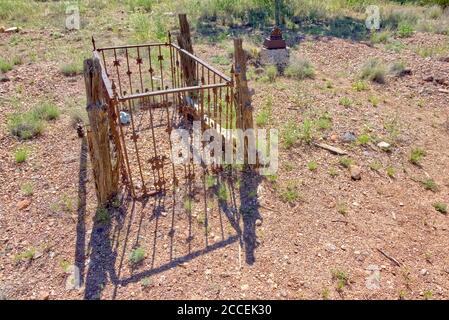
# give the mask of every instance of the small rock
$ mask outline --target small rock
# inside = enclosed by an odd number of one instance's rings
[[[167,212],[166,211],[162,211],[161,213],[160,211],[160,215],[163,217],[166,217],[167,216]]]
[[[336,134],[332,134],[329,139],[333,142],[336,142],[338,140],[338,136]]]
[[[350,169],[351,178],[354,180],[360,180],[361,178],[361,170],[359,166],[355,165],[351,165],[349,169]]]
[[[444,62],[449,62],[449,56],[445,57],[442,57],[440,60]]]
[[[325,246],[325,250],[329,252],[334,252],[336,250],[336,246],[335,245],[331,243],[327,243]]]
[[[371,289],[371,290],[380,288],[380,278],[381,278],[379,266],[375,265],[370,265],[365,269],[370,272],[370,274],[366,279],[365,284],[367,289]]]
[[[412,74],[412,70],[409,68],[405,68],[405,69],[399,72],[398,76],[402,77],[407,75],[411,75]]]
[[[249,289],[249,285],[247,284],[245,284],[241,286],[241,290],[245,291]]]
[[[46,291],[41,291],[39,295],[39,300],[48,300],[50,295],[50,293]]]
[[[7,75],[0,74],[0,82],[9,82],[10,80],[11,79],[6,76]]]
[[[17,27],[10,27],[12,28],[8,28],[3,31],[6,33],[14,33],[19,31],[19,28]]]
[[[399,205],[400,206],[404,206],[404,203],[400,202]]]
[[[262,220],[260,219],[256,219],[255,224],[257,226],[261,226],[262,224]]]
[[[27,199],[26,199],[19,201],[17,204],[17,208],[18,210],[22,210],[26,208],[31,204],[31,200]]]
[[[5,31],[5,27],[1,26],[0,29],[0,33],[4,33]]]
[[[348,143],[352,142],[356,140],[356,137],[354,133],[350,132],[346,132],[342,135],[341,139],[343,142]]]
[[[387,149],[388,151],[391,146],[390,144],[384,141],[382,141],[378,143],[377,146],[381,149],[386,151]]]
[[[426,269],[421,269],[420,272],[421,275],[424,276],[428,274],[428,270]]]
[[[285,298],[286,296],[287,298],[288,294],[286,290],[282,290],[280,293],[281,296]]]
[[[432,75],[430,75],[425,77],[422,79],[426,82],[433,82],[434,78]]]

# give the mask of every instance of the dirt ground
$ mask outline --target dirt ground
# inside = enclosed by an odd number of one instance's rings
[[[340,165],[340,157],[318,147],[298,141],[289,149],[280,147],[278,175],[270,179],[242,171],[233,175],[221,174],[218,181],[228,189],[225,197],[217,197],[217,185],[206,192],[200,170],[191,185],[183,184],[176,193],[133,201],[125,192],[120,206],[113,211],[111,224],[94,222],[96,200],[92,174],[85,139],[79,139],[70,122],[70,110],[84,107],[84,83],[82,75],[66,77],[60,73],[58,57],[46,58],[48,44],[69,43],[76,47],[88,47],[90,39],[69,33],[56,40],[50,32],[26,30],[18,34],[0,34],[0,42],[6,44],[14,37],[22,38],[18,45],[1,48],[9,54],[37,52],[38,59],[14,67],[7,75],[10,81],[0,83],[0,123],[0,297],[24,299],[398,299],[449,299],[449,216],[436,211],[433,206],[436,201],[449,203],[449,142],[448,138],[449,62],[437,57],[424,58],[416,53],[416,48],[449,43],[448,36],[418,33],[409,38],[397,40],[405,47],[399,52],[391,51],[385,46],[328,37],[307,37],[291,50],[291,54],[310,59],[316,73],[314,78],[299,81],[280,76],[273,82],[260,81],[257,75],[251,76],[249,84],[254,90],[253,103],[256,115],[271,95],[272,99],[272,116],[266,127],[283,129],[288,119],[299,123],[327,112],[332,117],[332,127],[315,133],[315,141],[345,149],[361,170],[361,180],[353,180],[349,170]],[[49,98],[56,102],[62,113],[59,119],[48,123],[43,135],[28,141],[20,141],[11,136],[6,127],[8,113],[29,110],[41,98]],[[388,64],[402,59],[412,73],[403,77],[387,76],[385,84],[369,83],[367,90],[357,91],[352,88],[362,66],[369,57],[380,57]],[[227,54],[224,46],[207,43],[194,43],[195,54],[210,62],[214,56]],[[357,136],[368,133],[378,140],[362,145],[342,142],[342,136],[351,131]],[[78,266],[83,284],[79,289],[65,288],[71,265]],[[138,246],[145,250],[145,260],[135,268],[129,264],[129,254]],[[31,151],[27,162],[16,164],[13,152],[20,146],[27,146]],[[388,153],[376,145],[392,135],[390,123],[395,123],[395,142]],[[424,149],[426,154],[418,167],[409,161],[411,150],[417,147]],[[183,202],[184,195],[193,189],[195,194],[190,215]],[[286,201],[283,193],[293,183],[299,194],[293,201]],[[34,194],[26,197],[20,189],[25,182],[32,182]],[[425,190],[422,181],[432,178],[439,190]],[[352,106],[341,106],[341,97],[351,98]],[[17,258],[29,250],[34,251],[31,258]],[[318,167],[311,171],[307,164],[314,160]],[[374,95],[378,100],[376,108],[369,100]],[[228,74],[231,66],[221,65],[221,69]]]

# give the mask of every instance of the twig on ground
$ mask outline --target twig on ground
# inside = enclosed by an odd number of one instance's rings
[[[396,265],[400,267],[401,265],[399,261],[393,257],[392,257],[384,252],[384,251],[378,248],[377,249],[378,251],[387,258],[391,261],[395,263]]]

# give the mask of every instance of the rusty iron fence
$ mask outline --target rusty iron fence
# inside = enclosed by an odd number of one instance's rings
[[[231,67],[231,76],[227,76],[207,63],[172,42],[169,33],[168,42],[97,48],[93,39],[93,54],[101,63],[101,80],[104,98],[107,105],[110,130],[110,140],[118,154],[117,159],[123,181],[135,197],[139,189],[144,195],[153,192],[162,192],[169,187],[178,185],[180,177],[191,180],[195,172],[194,164],[177,166],[171,161],[172,146],[170,136],[171,130],[184,126],[193,120],[200,121],[202,130],[213,128],[222,134],[226,140],[232,139],[225,129],[238,128],[242,116],[235,99],[234,88],[236,74]],[[123,124],[120,120],[121,111],[129,115],[129,124]],[[193,70],[192,74],[186,74],[185,63],[190,63]]]

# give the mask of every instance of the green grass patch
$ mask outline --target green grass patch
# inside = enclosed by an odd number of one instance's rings
[[[29,153],[28,149],[26,148],[19,148],[15,151],[14,156],[16,163],[22,163],[26,161],[28,157]]]
[[[345,107],[349,107],[352,106],[353,102],[349,97],[343,97],[339,99],[339,104]]]
[[[129,263],[133,266],[135,266],[141,263],[142,263],[145,258],[145,250],[141,247],[137,247],[130,252],[129,259]]]
[[[310,171],[314,171],[317,170],[318,166],[318,163],[315,161],[311,161],[307,163],[307,167]]]
[[[381,60],[377,58],[371,58],[364,64],[361,71],[361,76],[360,74],[361,79],[365,79],[382,84],[385,83],[386,70],[385,66]]]
[[[445,215],[448,213],[447,204],[446,204],[442,202],[436,202],[432,204],[435,210]]]
[[[409,159],[412,164],[416,165],[420,165],[421,162],[424,157],[425,157],[426,153],[422,148],[415,148],[411,150],[411,151]]]
[[[437,184],[433,179],[429,178],[430,179],[424,179],[426,180],[422,181],[422,186],[423,184],[424,189],[434,191],[432,192],[437,192],[439,190],[439,186]]]
[[[307,60],[302,58],[295,57],[291,59],[289,64],[285,70],[284,73],[286,76],[294,79],[301,80],[308,78],[313,78],[315,74],[315,71],[312,64]]]
[[[33,195],[34,191],[33,190],[34,188],[32,183],[28,182],[25,182],[21,187],[21,191],[25,196],[29,196]]]

